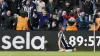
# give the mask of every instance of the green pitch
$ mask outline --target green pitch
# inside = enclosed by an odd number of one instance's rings
[[[43,52],[41,51],[42,52],[37,51],[39,52],[29,51],[18,51],[20,52],[16,51],[2,51],[4,52],[0,52],[0,56],[100,56],[100,52]]]

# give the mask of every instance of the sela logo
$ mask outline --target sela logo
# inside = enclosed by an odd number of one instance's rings
[[[4,49],[9,50],[12,46],[16,49],[20,50],[24,48],[28,50],[32,47],[33,49],[38,50],[42,49],[42,51],[45,47],[44,46],[45,36],[39,37],[41,36],[34,36],[31,40],[30,36],[30,32],[26,32],[26,41],[24,37],[20,36],[15,36],[12,40],[11,42],[10,39],[11,41],[11,37],[7,35],[2,37],[2,41],[3,45],[2,43],[1,48]],[[40,41],[40,45],[38,46],[35,45],[35,41],[38,40]],[[25,43],[26,46],[24,46]]]

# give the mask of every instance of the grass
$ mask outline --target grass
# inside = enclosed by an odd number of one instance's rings
[[[40,51],[42,52],[36,51],[38,52],[34,51],[0,51],[0,56],[100,56],[100,52],[45,52],[43,51],[44,52]]]

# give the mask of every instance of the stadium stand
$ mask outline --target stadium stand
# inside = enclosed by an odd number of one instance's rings
[[[21,16],[21,12],[25,11],[23,12],[24,16],[28,18],[27,22],[25,23],[28,25],[28,29],[26,30],[58,30],[60,26],[63,26],[65,29],[66,30],[68,22],[68,19],[69,21],[70,17],[74,17],[76,22],[74,23],[76,23],[75,27],[77,27],[78,31],[80,30],[84,30],[88,31],[91,27],[90,24],[97,23],[97,26],[100,24],[95,20],[99,18],[98,14],[100,11],[100,1],[98,0],[0,0],[0,29],[3,30],[16,30],[17,26],[18,22],[19,23],[18,19],[20,19],[19,16]],[[22,24],[22,26],[20,25],[22,27],[22,31],[24,27],[25,28]],[[24,21],[25,19],[21,20],[20,21]],[[25,24],[23,22],[21,23]]]

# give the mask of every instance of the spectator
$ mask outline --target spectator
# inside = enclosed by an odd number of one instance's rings
[[[8,4],[8,8],[9,6],[10,2],[9,4],[10,0],[3,0]]]
[[[87,0],[85,3],[85,8],[84,9],[85,13],[89,15],[93,14],[93,2],[92,4],[91,0]]]
[[[59,25],[62,26],[63,26],[63,20],[64,22],[62,14],[62,9],[59,9],[58,13]]]
[[[77,22],[79,30],[88,30],[89,28],[89,23],[88,16],[85,15],[85,12],[80,12],[80,13],[77,17]]]
[[[68,17],[66,14],[67,13],[63,14],[63,17],[68,20],[69,19],[72,17],[75,19],[76,19],[76,13],[73,12],[72,11]]]
[[[50,28],[50,24],[49,23],[48,25],[50,16],[47,12],[46,9],[43,8],[42,11],[43,12],[39,14],[40,16],[40,24],[39,22],[40,28],[44,29],[45,28]]]
[[[46,7],[47,11],[51,14],[55,13],[56,11],[56,3],[55,5],[54,0],[49,0],[49,2]]]
[[[97,25],[97,29],[100,29],[100,12],[98,12],[98,18],[96,20]]]
[[[21,9],[20,5],[17,0],[10,0],[9,3],[9,10],[13,11],[12,12],[12,16],[14,14],[19,14],[19,10]]]
[[[96,10],[96,11],[94,15],[94,20],[93,20],[95,24],[97,17],[98,19],[98,12],[100,11],[100,7],[99,6]]]
[[[92,0],[94,12],[94,14],[97,8],[96,4],[96,0]]]
[[[69,16],[70,12],[73,12],[73,9],[68,1],[66,1],[65,6],[64,6],[62,14],[66,13],[67,16]],[[67,21],[64,17],[63,19],[63,25],[66,30],[66,28]]]
[[[68,22],[67,26],[66,31],[77,31],[78,30],[76,26],[76,21],[72,16],[68,21]]]
[[[64,4],[66,0],[56,0],[57,6],[58,9],[62,9],[65,4]]]
[[[0,7],[1,7],[3,11],[2,12],[6,13],[7,9],[8,9],[8,5],[4,0],[0,0]]]
[[[34,3],[34,6],[31,6],[30,1],[27,1],[26,4],[26,6],[23,6],[23,10],[27,12],[28,13],[28,17],[30,20],[33,14],[33,12],[36,12],[36,5]]]
[[[25,11],[21,11],[20,14],[20,16],[18,16],[16,22],[17,20],[16,25],[17,23],[16,27],[16,30],[29,30],[28,23],[29,20],[27,16],[26,18],[26,12]]]
[[[78,5],[83,11],[84,9],[85,0],[79,0],[79,5]]]
[[[31,27],[32,25],[32,30],[37,29],[39,29],[38,25],[39,27],[39,16],[38,15],[34,13],[31,20],[32,24]]]
[[[33,28],[33,27],[37,26],[37,22],[36,24],[37,21],[35,20],[39,20],[37,18],[36,7],[35,3],[34,5],[31,5],[30,1],[26,1],[26,5],[22,7],[24,8],[22,10],[26,11],[27,12],[30,23],[29,25],[32,30]]]
[[[63,11],[66,11],[66,15],[69,15],[71,11],[72,13],[73,9],[71,6],[70,2],[66,1],[65,5],[63,9]]]
[[[82,17],[80,16],[82,12],[81,8],[79,7],[77,7],[76,12],[77,16],[76,17],[76,21],[79,26],[81,24],[79,22],[83,21],[81,20],[83,19],[79,17]]]
[[[22,2],[22,6],[26,6],[26,2],[29,1],[30,1],[30,5],[33,6],[35,5],[33,4],[37,1],[31,0],[23,0]]]
[[[63,19],[62,12],[63,12],[66,0],[56,0],[57,7],[56,5],[57,8],[59,21],[59,25],[62,26],[63,26],[63,22],[65,22],[65,19]]]
[[[96,0],[96,5],[98,9],[100,6],[100,0]]]
[[[1,26],[1,22],[2,18],[1,19],[2,11],[0,7],[0,29],[2,25]]]
[[[52,17],[50,19],[50,30],[58,30],[59,25],[59,21],[57,17],[57,14],[55,12]]]
[[[11,11],[8,10],[6,14],[7,15],[3,15],[2,18],[1,24],[2,22],[1,27],[4,29],[13,29],[14,18],[11,16]]]
[[[42,8],[45,8],[45,2],[41,1],[43,0],[38,0],[36,3],[37,7],[36,5],[37,9],[37,12],[41,13],[42,12]]]
[[[79,16],[81,12],[82,11],[80,7],[77,7],[76,12],[77,16]]]
[[[94,22],[93,24],[89,24],[90,28],[89,31],[97,31],[98,29],[96,24]]]
[[[49,28],[49,26],[51,30],[56,30],[59,25],[62,26],[64,26],[66,30],[66,25],[67,26],[70,26],[65,24],[68,24],[69,21],[67,21],[71,18],[74,18],[76,20],[79,30],[87,30],[89,29],[89,25],[91,30],[93,25],[94,26],[93,22],[95,23],[98,18],[98,12],[100,11],[99,4],[100,1],[98,0],[22,0],[24,1],[20,0],[0,0],[0,27],[3,27],[5,29],[12,29],[13,27],[13,21],[15,21],[13,17],[14,16],[11,15],[19,14],[20,14],[19,11],[26,11],[25,14],[27,14],[28,18],[28,27],[29,25],[28,29],[30,28],[31,30],[39,28],[38,26],[40,26],[40,28]],[[11,23],[12,23],[11,25],[9,24],[10,25],[10,28],[5,26],[5,25],[9,25],[4,23],[6,22],[4,21],[9,21],[4,19],[6,18],[7,20],[7,16],[9,18],[11,18]],[[11,13],[10,12],[6,11],[9,10],[12,12],[10,16],[8,16],[6,15]],[[97,12],[95,14],[95,12],[97,8]],[[76,6],[78,6],[77,10],[76,7]],[[77,11],[75,14],[74,11]],[[54,14],[56,13],[59,15]],[[45,7],[46,9],[46,10],[44,9]],[[7,23],[10,23],[10,20],[9,22]],[[96,7],[95,5],[96,3]],[[93,16],[94,15],[96,16]]]
[[[39,27],[39,16],[36,11],[34,11],[31,19],[32,27],[33,31],[35,29],[39,29],[38,25]]]
[[[48,3],[50,1],[46,0],[42,0],[46,3]]]
[[[93,2],[92,4],[91,0],[86,0],[84,7],[84,12],[85,10],[86,15],[88,15],[89,19],[89,21],[92,21],[93,17],[92,19],[92,14],[94,13],[93,8]]]
[[[69,17],[67,14],[66,16],[66,11],[63,15],[63,17],[67,20],[71,19],[69,18],[74,18],[76,21],[76,14],[74,12],[70,12]],[[68,23],[64,24],[66,25]],[[68,26],[69,25],[67,25],[67,26]]]
[[[79,5],[79,0],[70,0],[72,8],[73,6],[75,10],[77,8],[75,7]]]

